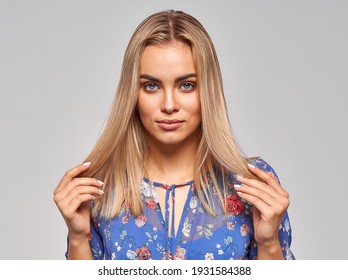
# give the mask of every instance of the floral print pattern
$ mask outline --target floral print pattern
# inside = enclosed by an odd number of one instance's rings
[[[242,212],[244,208],[244,204],[242,202],[238,197],[236,194],[230,194],[226,199],[226,211],[231,214],[234,215],[240,215]]]
[[[192,181],[185,183],[191,186],[182,215],[180,225],[176,235],[168,232],[168,221],[163,217],[156,193],[156,187],[163,187],[174,196],[175,185],[171,186],[149,181],[144,177],[140,187],[141,195],[144,205],[144,213],[138,217],[132,217],[126,209],[117,217],[107,221],[99,217],[91,219],[91,234],[90,245],[94,259],[121,259],[138,260],[161,259],[176,259],[180,260],[193,259],[217,260],[222,259],[254,259],[257,255],[257,245],[254,239],[251,205],[239,197],[234,189],[233,184],[238,184],[235,174],[230,174],[227,186],[229,193],[223,206],[214,194],[211,198],[216,208],[217,215],[213,217],[205,211],[194,190]],[[278,234],[284,258],[289,259],[295,259],[290,249],[291,241],[291,227],[287,212],[283,218]],[[273,169],[262,158],[256,158],[253,163],[279,180]],[[212,182],[208,178],[207,182],[214,193]],[[226,206],[227,214],[225,214],[222,207]],[[168,211],[169,204],[167,202],[165,212]]]

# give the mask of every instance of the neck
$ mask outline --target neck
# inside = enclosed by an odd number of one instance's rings
[[[159,143],[149,143],[149,156],[146,165],[146,176],[152,181],[168,184],[179,184],[193,180],[195,167],[195,160],[198,147],[198,141],[190,141],[185,143],[181,143],[178,145],[159,145]]]

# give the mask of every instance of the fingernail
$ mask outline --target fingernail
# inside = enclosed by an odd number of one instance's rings
[[[99,189],[99,192],[103,194],[105,192],[103,190]]]
[[[254,169],[255,167],[255,166],[249,163],[247,164],[249,168]]]
[[[239,179],[243,179],[244,177],[240,175],[237,175],[236,178]]]
[[[242,195],[244,193],[240,192],[237,191],[238,196],[239,195]]]
[[[98,184],[100,185],[104,185],[104,182],[103,182],[99,180],[97,180]]]
[[[86,162],[82,164],[85,166],[90,166],[91,164],[91,162]]]
[[[241,185],[239,185],[235,184],[234,187],[234,188],[238,188],[237,189],[241,187]]]

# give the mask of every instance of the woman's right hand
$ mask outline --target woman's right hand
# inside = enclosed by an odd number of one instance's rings
[[[86,177],[82,178],[77,178],[78,175],[89,168],[91,162],[87,162],[77,166],[66,172],[57,186],[54,191],[54,200],[62,215],[67,225],[69,232],[69,239],[84,239],[90,234],[90,213],[89,202],[95,200],[95,196],[100,196],[104,193],[101,189],[104,183],[94,178],[90,178]]]

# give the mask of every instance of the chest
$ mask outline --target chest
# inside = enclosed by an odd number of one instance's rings
[[[178,232],[182,218],[182,217],[186,216],[187,208],[188,207],[187,202],[191,197],[191,185],[187,184],[179,187],[174,186],[168,186],[168,188],[158,187],[153,194],[155,200],[158,205],[158,209],[157,210],[160,217],[159,218],[163,220],[163,223],[167,225],[168,236],[177,236]]]
[[[171,229],[168,224],[170,220],[166,219],[166,210],[169,211],[165,206],[165,212],[155,193],[147,192],[143,195],[144,207],[144,213],[138,217],[130,216],[125,212],[117,218],[109,222],[99,222],[98,229],[102,239],[104,249],[105,258],[110,259],[231,259],[246,258],[252,244],[253,236],[252,219],[249,211],[244,211],[239,215],[233,215],[225,216],[221,208],[217,216],[213,217],[205,212],[197,196],[193,195],[191,190],[188,190],[180,211],[174,213],[174,217],[179,216],[178,222],[174,223],[177,230],[171,233]],[[170,205],[168,201],[164,201],[164,204],[168,203]],[[180,195],[185,196],[184,192]]]

